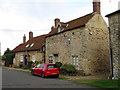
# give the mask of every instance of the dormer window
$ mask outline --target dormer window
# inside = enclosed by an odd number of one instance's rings
[[[59,26],[58,28],[58,32],[61,32],[61,30]]]
[[[26,48],[29,47],[29,43],[28,45],[27,43]]]
[[[34,43],[33,43],[29,46],[32,47],[34,46]]]
[[[58,24],[58,32],[61,32],[60,24]]]
[[[66,26],[66,29],[69,25],[68,23]]]

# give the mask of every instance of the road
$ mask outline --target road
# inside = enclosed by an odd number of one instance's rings
[[[2,71],[2,88],[96,88],[85,84],[75,83],[70,81],[62,80],[55,78],[42,78],[38,76],[33,76],[29,73],[20,71],[12,70],[7,69],[3,68]]]

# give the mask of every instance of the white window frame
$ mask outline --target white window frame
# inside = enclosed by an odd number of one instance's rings
[[[72,56],[72,61],[73,63],[72,64],[76,66],[80,65],[78,63],[78,56]]]
[[[49,56],[49,63],[53,63],[53,57],[51,56]]]
[[[59,26],[58,28],[58,32],[61,32],[61,28]]]
[[[24,58],[23,56],[20,56],[20,62],[23,62]]]
[[[36,60],[36,56],[34,55],[32,55],[32,61],[35,62]]]

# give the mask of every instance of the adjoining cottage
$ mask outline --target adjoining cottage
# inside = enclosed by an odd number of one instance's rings
[[[100,0],[93,0],[93,12],[82,17],[72,20],[68,22],[61,22],[59,18],[56,18],[55,21],[55,26],[52,26],[51,31],[52,32],[54,32],[54,34],[50,35],[49,34],[46,38],[45,48],[46,46],[45,55],[47,64],[48,63],[62,62],[64,64],[73,64],[76,68],[78,70],[86,74],[86,75],[100,73],[109,72],[109,33],[107,25],[104,20],[101,14],[100,9]]]
[[[45,56],[44,51],[45,53],[44,49],[45,51],[44,46],[45,42],[45,38],[47,35],[48,34],[39,36],[36,37],[33,37],[33,32],[30,31],[29,34],[29,39],[26,43],[26,36],[24,35],[23,39],[23,43],[19,45],[14,49],[13,48],[12,52],[15,52],[14,65],[15,66],[19,66],[20,64],[20,63],[24,65],[27,65],[28,61],[33,61],[33,62],[37,61],[41,61],[44,62]]]
[[[111,74],[114,79],[116,79],[120,78],[120,9],[116,11],[105,16],[108,17],[109,23],[110,37],[110,44],[111,48],[110,46],[111,52],[111,62],[110,60],[111,64]]]

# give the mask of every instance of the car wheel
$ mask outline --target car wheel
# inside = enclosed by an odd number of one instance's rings
[[[43,71],[41,77],[44,78],[45,78],[45,75]]]
[[[34,75],[34,71],[32,69],[31,74],[32,75]]]

